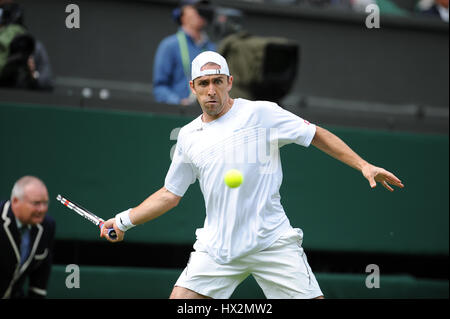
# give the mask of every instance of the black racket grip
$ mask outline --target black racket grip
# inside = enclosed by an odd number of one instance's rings
[[[113,240],[117,239],[117,234],[115,230],[113,229],[115,228],[109,228],[108,230],[108,234],[109,238],[113,239]],[[104,222],[102,222],[99,224],[99,228],[102,229]]]

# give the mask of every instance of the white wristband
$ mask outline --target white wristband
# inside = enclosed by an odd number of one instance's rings
[[[124,232],[136,226],[137,225],[132,224],[131,219],[130,221],[129,213],[131,210],[131,208],[127,210],[116,215],[115,220],[116,224],[120,230]]]

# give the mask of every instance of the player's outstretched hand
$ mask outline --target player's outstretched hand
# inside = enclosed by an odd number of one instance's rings
[[[362,173],[369,182],[371,188],[376,188],[377,182],[382,184],[385,188],[392,192],[394,190],[390,185],[396,186],[402,188],[404,187],[400,179],[398,179],[395,175],[388,171],[382,168],[371,165],[369,163],[362,168]]]
[[[115,222],[115,218],[111,218],[105,222],[100,232],[100,237],[104,237],[105,238],[109,241],[113,243],[122,241],[125,233],[118,228]],[[115,239],[111,239],[108,235],[108,229],[113,227],[117,235],[117,238]]]

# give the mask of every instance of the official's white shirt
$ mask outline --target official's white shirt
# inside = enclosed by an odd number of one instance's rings
[[[182,128],[179,133],[176,147],[171,164],[165,180],[165,187],[175,195],[183,196],[190,185],[198,179],[205,200],[206,212],[204,227],[196,230],[197,240],[218,263],[226,263],[236,258],[265,249],[275,242],[281,235],[291,227],[280,201],[279,189],[282,182],[282,172],[279,149],[283,145],[294,143],[304,146],[309,146],[317,129],[314,125],[287,111],[274,103],[263,101],[250,101],[243,99],[235,99],[231,109],[218,119],[204,124],[200,116]],[[233,167],[243,173],[243,182],[241,186],[233,189],[226,186],[224,182],[224,174]]]

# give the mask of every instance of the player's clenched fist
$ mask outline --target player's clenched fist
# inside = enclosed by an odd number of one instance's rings
[[[102,228],[100,233],[100,237],[104,237],[105,238],[109,241],[115,243],[113,242],[118,242],[123,240],[125,232],[124,232],[116,225],[115,218],[111,218],[105,222]],[[108,229],[110,229],[110,227],[114,229],[117,235],[117,239],[111,239],[108,235]]]
[[[117,242],[122,241],[124,237],[124,233],[129,229],[133,228],[135,225],[131,222],[130,215],[131,208],[118,214],[114,217],[105,222],[100,233],[100,237],[105,237],[108,241],[113,242]],[[108,228],[112,228],[116,231],[117,237],[116,239],[112,239],[107,232]]]

